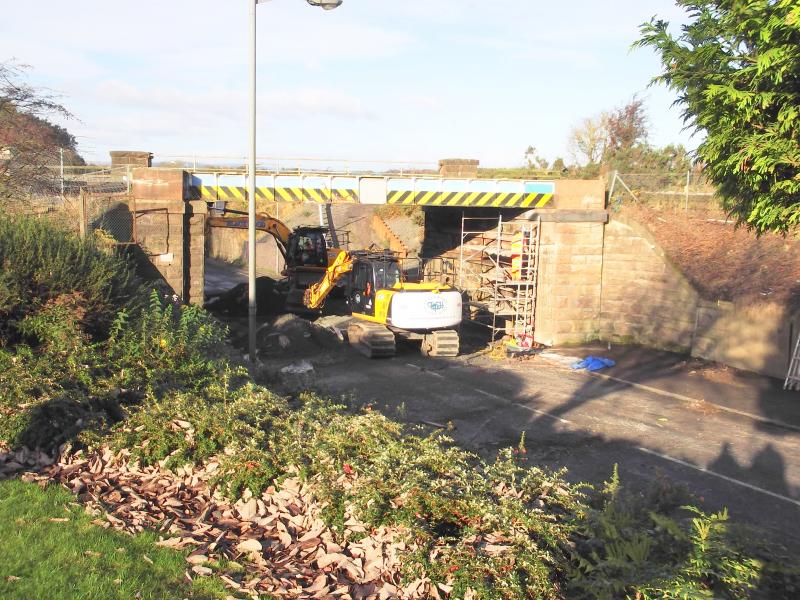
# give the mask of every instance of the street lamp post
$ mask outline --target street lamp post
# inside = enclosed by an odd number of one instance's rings
[[[250,58],[249,112],[250,118],[248,176],[247,188],[248,202],[248,302],[249,360],[254,367],[257,363],[256,346],[256,326],[257,308],[256,285],[256,231],[255,227],[256,213],[255,193],[256,183],[256,35],[256,7],[259,2],[264,2],[269,0],[247,0],[249,4],[250,20],[249,50]],[[344,0],[307,0],[308,4],[320,7],[326,10],[331,10],[341,5]]]

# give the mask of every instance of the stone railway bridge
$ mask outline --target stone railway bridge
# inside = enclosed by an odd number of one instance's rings
[[[464,235],[464,217],[534,225],[538,228],[535,285],[532,303],[520,305],[530,312],[534,341],[547,345],[578,344],[593,340],[634,343],[683,352],[776,377],[784,377],[791,349],[800,328],[800,315],[781,310],[755,310],[703,300],[685,276],[672,264],[644,226],[608,211],[603,180],[516,181],[476,179],[477,161],[442,161],[440,176],[363,176],[324,174],[258,175],[257,196],[276,202],[395,204],[425,207],[427,239],[449,232],[449,241],[438,245],[426,240],[429,255],[442,254],[457,262],[476,248]],[[240,174],[186,171],[141,167],[132,169],[132,193],[137,247],[185,303],[204,303],[204,288],[208,203],[243,198],[244,177]]]

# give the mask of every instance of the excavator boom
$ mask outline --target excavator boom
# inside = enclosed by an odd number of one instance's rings
[[[273,236],[277,243],[278,247],[285,259],[287,254],[291,231],[284,223],[279,220],[264,213],[259,213],[256,215],[255,226],[256,230],[263,231]],[[248,229],[248,220],[247,216],[226,217],[227,216],[212,216],[208,218],[208,225],[212,227],[219,227],[239,229]],[[236,214],[240,214],[235,211],[227,211]]]
[[[321,280],[315,284],[307,288],[304,293],[303,300],[304,305],[310,309],[317,310],[322,307],[326,298],[336,285],[341,278],[352,269],[354,261],[349,252],[345,251],[340,251],[335,259],[326,270],[325,274]]]

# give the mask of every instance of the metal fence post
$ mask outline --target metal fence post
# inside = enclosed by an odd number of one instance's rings
[[[79,217],[79,234],[81,238],[85,238],[86,234],[87,225],[86,220],[86,205],[85,192],[84,188],[80,188],[78,203]]]
[[[609,203],[613,202],[613,195],[615,188],[617,177],[618,170],[615,170],[612,179],[609,191]]]
[[[59,148],[60,154],[60,189],[61,201],[64,202],[64,159],[63,148]]]
[[[685,212],[688,213],[689,195],[689,189],[691,172],[689,169],[687,172],[685,190]]]

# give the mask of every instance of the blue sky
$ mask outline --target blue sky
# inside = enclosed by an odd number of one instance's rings
[[[570,129],[582,119],[624,103],[637,93],[644,97],[651,123],[651,142],[660,145],[677,141],[694,147],[697,141],[684,132],[672,93],[662,87],[648,88],[649,79],[659,71],[658,59],[648,50],[629,51],[640,24],[654,15],[679,23],[684,14],[669,0],[599,2],[574,0],[557,3],[534,0],[347,0],[335,11],[323,11],[300,0],[270,0],[259,5],[258,154],[267,157],[328,157],[341,159],[432,162],[445,157],[479,158],[484,166],[521,165],[526,147],[533,144],[545,158],[568,157],[567,140]],[[12,58],[32,66],[30,82],[58,91],[79,120],[67,124],[87,158],[106,162],[111,149],[138,149],[154,151],[157,159],[172,156],[245,156],[247,139],[247,0],[177,0],[118,2],[93,0],[24,2],[0,0],[0,61]]]

